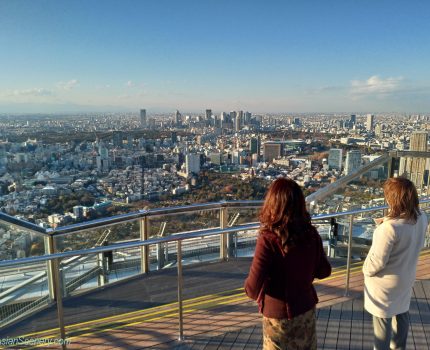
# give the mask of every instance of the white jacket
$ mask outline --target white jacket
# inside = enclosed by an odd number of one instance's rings
[[[416,277],[416,268],[419,254],[423,246],[428,222],[426,214],[421,212],[415,224],[411,224],[403,219],[393,219],[387,218],[374,230],[373,242],[363,266],[364,282],[364,307],[370,314],[382,318],[389,318],[408,311],[413,287]]]

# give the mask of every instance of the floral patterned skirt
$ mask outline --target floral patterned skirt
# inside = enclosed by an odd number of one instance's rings
[[[263,317],[263,350],[317,350],[316,331],[316,325],[315,308],[314,308],[290,320],[286,319],[278,319]]]

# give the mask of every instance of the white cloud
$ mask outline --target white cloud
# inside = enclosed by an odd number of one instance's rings
[[[128,82],[127,80],[126,86],[129,87],[134,87],[135,85],[133,81],[129,80]]]
[[[385,79],[381,78],[377,75],[369,77],[366,81],[356,80],[351,80],[351,93],[356,96],[367,95],[375,95],[380,97],[388,95],[400,90],[400,86],[403,79],[402,77],[390,77]]]
[[[9,94],[7,95],[17,97],[24,96],[38,97],[43,96],[52,96],[52,91],[42,88],[30,88],[32,89],[14,90]]]
[[[79,81],[77,79],[73,79],[66,82],[59,82],[57,83],[57,87],[64,90],[70,90],[74,88],[79,85]]]

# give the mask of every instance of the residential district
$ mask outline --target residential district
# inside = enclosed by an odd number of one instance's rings
[[[430,115],[368,114],[264,114],[256,115],[245,111],[217,112],[207,109],[200,114],[183,114],[177,111],[171,114],[153,114],[144,109],[136,113],[57,115],[0,115],[0,211],[45,227],[56,227],[145,208],[224,200],[262,199],[269,182],[279,176],[287,176],[297,181],[308,195],[346,175],[350,174],[365,164],[392,150],[408,150],[427,151]],[[383,201],[381,182],[388,176],[387,164],[381,164],[311,209],[314,214],[378,205]],[[0,259],[29,256],[35,248],[35,235],[25,235],[7,226],[0,226]],[[427,194],[430,164],[427,159],[423,165],[419,189],[421,195]]]

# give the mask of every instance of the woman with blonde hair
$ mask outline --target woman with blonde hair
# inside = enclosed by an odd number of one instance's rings
[[[313,225],[309,214],[306,209],[304,196],[299,186],[292,180],[285,178],[277,178],[268,189],[260,215],[261,227],[253,260],[248,277],[245,282],[245,292],[251,298],[258,301],[263,317],[263,350],[300,349],[307,350],[316,349],[316,329],[315,306],[318,301],[317,295],[312,283],[315,278],[325,278],[331,274],[331,267],[324,252],[321,238]]]
[[[416,268],[419,254],[424,244],[425,235],[428,223],[426,215],[419,210],[419,202],[416,188],[410,180],[402,177],[388,179],[384,184],[384,196],[389,208],[388,213],[376,229],[373,236],[373,242],[363,266],[363,272],[365,277],[364,304],[365,308],[373,317],[374,339],[374,349],[378,350],[391,349],[405,349],[409,325],[409,319],[408,312],[414,283],[416,276]]]

